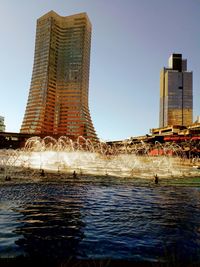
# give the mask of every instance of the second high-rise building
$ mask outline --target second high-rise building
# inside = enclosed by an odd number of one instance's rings
[[[193,123],[193,101],[192,78],[192,72],[187,72],[187,61],[182,59],[182,54],[172,54],[169,60],[169,64],[168,68],[163,68],[160,75],[160,123],[159,127],[163,127],[171,125],[176,125],[187,126]]]
[[[68,135],[76,138],[80,136],[91,139],[94,142],[97,138],[90,115],[88,103],[89,73],[91,36],[91,24],[85,12],[80,14],[65,17],[61,17],[53,11],[51,11],[37,20],[37,24],[35,48],[34,63],[31,83],[26,110],[21,128],[22,133],[54,135]]]

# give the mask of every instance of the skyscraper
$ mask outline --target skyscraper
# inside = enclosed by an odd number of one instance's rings
[[[41,134],[51,135],[56,134],[73,136],[74,138],[81,136],[93,140],[97,140],[97,138],[90,115],[88,103],[89,72],[90,58],[91,34],[91,24],[86,13],[82,13],[65,17],[61,17],[53,11],[50,12],[41,17],[37,21],[34,61],[31,84],[25,113],[21,129],[21,133]]]
[[[168,68],[162,68],[160,75],[160,126],[158,127],[163,127],[171,125],[178,125],[187,126],[192,124],[193,118],[193,101],[192,78],[192,72],[187,72],[187,60],[183,60],[181,54],[172,54],[169,59]]]

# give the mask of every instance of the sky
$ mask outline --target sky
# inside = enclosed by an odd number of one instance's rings
[[[25,111],[30,85],[33,65],[36,27],[36,20],[52,9],[61,16],[66,16],[86,11],[92,24],[92,33],[89,90],[89,104],[91,117],[98,137],[104,141],[128,139],[132,136],[150,134],[150,129],[159,127],[159,96],[160,70],[168,65],[168,58],[173,53],[180,53],[188,62],[188,70],[193,72],[193,121],[200,113],[200,0],[63,0],[0,0],[0,8],[1,12],[0,21],[0,33],[1,37],[0,48],[0,116],[5,116],[6,132],[19,132]]]

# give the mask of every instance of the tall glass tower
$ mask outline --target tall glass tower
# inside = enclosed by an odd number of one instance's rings
[[[91,34],[91,24],[86,13],[83,13],[65,17],[61,17],[53,11],[52,11],[39,18],[37,22],[34,61],[31,84],[25,113],[20,132],[24,133],[54,135],[67,135],[75,137],[82,136],[93,141],[97,140],[97,138],[90,115],[88,103],[89,72],[90,58]]]
[[[187,72],[187,60],[183,59],[181,54],[172,54],[169,59],[168,68],[162,68],[160,75],[160,124],[159,126],[160,128],[171,125],[176,125],[187,126],[193,123],[193,100],[192,77],[192,72]]]

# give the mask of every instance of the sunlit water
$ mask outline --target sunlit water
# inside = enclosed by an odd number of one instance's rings
[[[119,259],[135,261],[162,262],[184,262],[200,263],[200,178],[164,180],[159,181],[159,185],[155,185],[153,181],[142,179],[124,179],[107,177],[97,178],[92,182],[92,177],[83,179],[79,177],[65,182],[12,183],[6,182],[0,186],[0,257],[4,258],[21,256],[32,258],[46,258],[54,260],[65,261],[70,258],[81,259]]]

